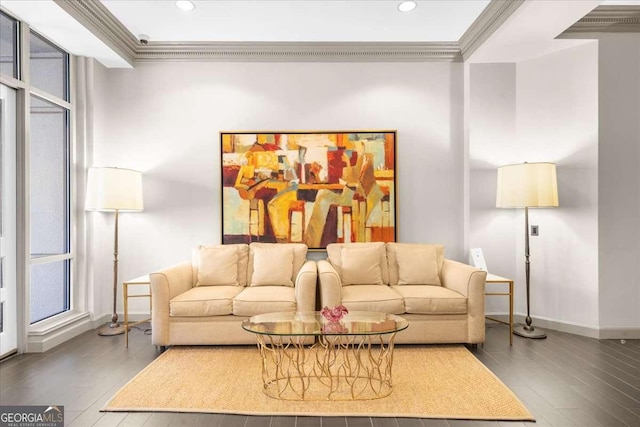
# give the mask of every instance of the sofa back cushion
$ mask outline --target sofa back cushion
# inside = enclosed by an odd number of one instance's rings
[[[329,244],[327,248],[328,260],[334,267],[340,276],[343,286],[356,284],[359,285],[385,285],[389,283],[389,275],[385,245],[383,242],[372,242],[370,243],[339,243]]]
[[[249,250],[248,283],[252,286],[294,286],[297,275],[305,262],[308,248],[305,244],[297,243],[284,243],[280,244],[262,243],[250,243]]]
[[[347,246],[342,248],[341,253],[342,267],[341,276],[343,285],[383,285],[379,249],[375,247],[357,247]]]
[[[444,262],[444,245],[438,245],[414,244],[394,243],[387,243],[386,247],[389,266],[390,281],[391,285],[441,285],[441,276],[442,266]]]
[[[287,245],[283,246],[273,245],[268,247],[251,247],[250,252],[252,259],[252,265],[253,269],[250,284],[250,286],[284,286],[293,287],[292,275],[293,265],[293,249]]]
[[[247,267],[249,255],[248,245],[244,244],[228,245],[200,246],[193,249],[192,253],[193,285],[198,286],[231,285],[246,286],[247,282]]]

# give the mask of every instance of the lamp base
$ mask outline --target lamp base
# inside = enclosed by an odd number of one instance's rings
[[[533,326],[519,325],[513,328],[513,334],[526,338],[535,339],[542,339],[547,338],[547,334],[542,331],[535,329]]]
[[[121,324],[115,323],[110,323],[105,326],[101,327],[98,331],[98,335],[103,336],[111,336],[124,334],[125,330],[125,326]]]

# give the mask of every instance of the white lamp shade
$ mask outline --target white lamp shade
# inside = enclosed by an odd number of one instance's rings
[[[99,168],[90,168],[88,172],[87,189],[85,203],[85,210],[104,211],[143,211],[142,172],[129,169],[114,168],[108,167],[101,167]]]
[[[559,207],[557,184],[556,167],[555,163],[524,163],[519,164],[503,166],[498,169],[496,207],[503,208],[544,207]]]

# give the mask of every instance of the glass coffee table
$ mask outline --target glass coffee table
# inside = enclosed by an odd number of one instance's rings
[[[270,397],[287,400],[365,400],[386,397],[392,392],[392,370],[394,341],[396,334],[408,327],[408,322],[399,316],[377,312],[351,311],[339,321],[329,321],[318,312],[293,312],[271,313],[254,316],[243,322],[242,328],[255,334],[262,359],[262,376],[265,393]]]

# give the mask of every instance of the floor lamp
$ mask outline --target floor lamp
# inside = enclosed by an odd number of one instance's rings
[[[498,170],[496,208],[524,208],[525,212],[525,266],[527,310],[526,325],[514,327],[514,334],[522,337],[539,339],[547,337],[543,331],[536,330],[532,324],[532,320],[530,316],[530,280],[529,223],[528,214],[529,208],[559,207],[557,186],[556,167],[554,163],[525,163],[521,164],[502,166]]]
[[[143,210],[142,178],[141,172],[135,170],[106,167],[90,168],[88,172],[87,189],[85,203],[85,209],[91,211],[100,211],[115,212],[115,228],[113,274],[113,310],[111,323],[103,327],[98,331],[98,335],[109,336],[123,334],[125,326],[118,323],[118,317],[116,309],[118,274],[118,217],[120,211],[138,212]]]

